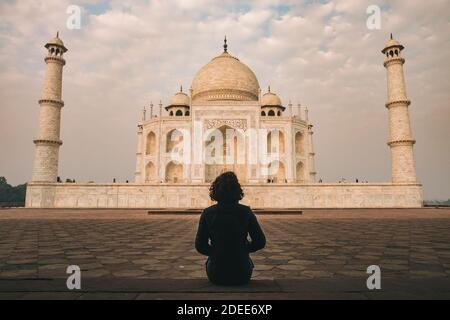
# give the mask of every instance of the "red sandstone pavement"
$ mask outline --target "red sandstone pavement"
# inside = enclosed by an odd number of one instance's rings
[[[252,256],[256,266],[252,282],[245,287],[219,287],[211,285],[206,279],[204,268],[205,259],[192,248],[199,214],[148,214],[148,210],[118,209],[114,210],[92,209],[17,209],[0,209],[0,299],[224,299],[396,299],[400,298],[423,299],[450,299],[450,208],[392,209],[366,209],[302,210],[302,214],[266,214],[258,210],[257,214],[268,240],[266,248]],[[66,267],[73,264],[80,265],[82,276],[82,291],[69,291],[66,286]],[[374,264],[380,266],[382,275],[382,290],[371,291],[366,288],[367,267]]]

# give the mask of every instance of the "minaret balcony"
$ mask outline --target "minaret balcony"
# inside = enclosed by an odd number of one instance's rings
[[[387,145],[391,147],[392,146],[401,146],[401,145],[405,146],[409,146],[415,144],[416,141],[413,139],[404,139],[400,140],[392,140],[388,142],[387,141]]]
[[[46,99],[41,99],[37,102],[40,104],[46,104],[55,106],[63,108],[62,107],[64,106],[64,102],[62,100]]]
[[[36,144],[45,145],[61,145],[64,143],[60,140],[42,139],[36,139],[32,141]]]
[[[61,64],[63,66],[65,65],[66,61],[65,62],[64,58],[56,56],[47,56],[47,58],[46,56],[44,60],[47,64],[49,60],[50,61],[54,61]]]
[[[406,104],[408,106],[411,104],[410,100],[394,100],[396,101],[387,102],[385,105],[388,109],[392,107],[398,106],[402,106]]]
[[[396,57],[392,58],[389,58],[385,60],[383,64],[385,68],[386,67],[387,67],[394,64],[403,64],[405,63],[405,59],[400,57]]]

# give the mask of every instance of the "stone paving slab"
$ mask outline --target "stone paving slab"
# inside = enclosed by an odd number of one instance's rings
[[[208,290],[219,296],[247,296],[250,289],[233,289],[219,292],[207,283],[204,267],[206,258],[195,252],[194,241],[199,215],[148,214],[146,210],[113,210],[27,209],[0,209],[0,298],[28,298],[63,293],[61,288],[43,286],[57,283],[62,287],[65,282],[67,265],[80,265],[83,284],[94,286],[86,298],[102,296],[94,293],[115,293],[108,297],[133,299],[158,297],[158,293],[174,297],[183,296],[179,288],[185,286],[199,298]],[[450,276],[450,209],[369,209],[303,210],[303,215],[257,215],[268,239],[266,248],[252,256],[256,266],[252,277],[260,288],[251,292],[257,296],[285,296],[280,286],[309,280],[306,291],[292,290],[292,297],[305,298],[317,286],[322,289],[314,293],[317,297],[336,297],[343,295],[353,298],[399,297],[403,293],[413,297],[444,297],[448,293],[440,288]],[[351,291],[336,285],[337,281],[351,286],[353,279],[367,279],[366,267],[373,264],[380,265],[383,279],[392,279],[399,282],[395,290],[360,295],[359,291]],[[434,289],[410,292],[414,281],[432,284]],[[146,281],[161,281],[156,293],[145,288]],[[205,281],[204,289],[193,290],[189,281]],[[127,287],[138,295],[120,295]],[[60,297],[77,298],[82,296],[65,292]],[[170,292],[164,289],[176,283],[178,287]],[[332,285],[328,290],[321,281]],[[11,285],[22,293],[13,292]]]

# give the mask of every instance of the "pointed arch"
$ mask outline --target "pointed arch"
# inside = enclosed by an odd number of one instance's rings
[[[213,181],[217,176],[226,171],[234,171],[240,181],[246,181],[246,158],[245,137],[238,131],[229,126],[225,125],[215,129],[208,135],[205,141],[205,180],[209,182]]]
[[[154,162],[149,161],[146,166],[145,169],[145,182],[151,182],[156,180],[156,169],[154,164],[152,163]]]
[[[183,166],[181,163],[177,163],[173,161],[171,161],[166,165],[165,174],[165,178],[166,182],[173,183],[178,183],[183,182],[184,175],[183,174]]]
[[[305,136],[303,132],[299,131],[295,133],[295,151],[297,155],[304,155],[305,153]]]
[[[299,161],[296,165],[296,181],[299,182],[304,182],[305,180],[305,173],[304,166],[303,162]]]
[[[280,154],[280,155],[285,153],[285,141],[284,134],[281,130],[277,129],[275,129],[268,132],[267,137],[267,153],[270,154],[276,154],[276,153]],[[277,142],[277,138],[278,136],[278,140]]]
[[[151,131],[147,134],[146,143],[146,154],[149,155],[154,155],[156,152],[156,136],[154,132],[152,131]]]
[[[167,133],[166,138],[166,151],[167,153],[176,152],[182,152],[183,146],[183,135],[181,131],[177,129],[172,129]]]
[[[276,183],[284,183],[286,179],[285,167],[283,162],[277,160],[269,163],[268,168],[268,178],[272,181]]]

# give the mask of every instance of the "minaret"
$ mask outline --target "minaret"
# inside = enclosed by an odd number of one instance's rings
[[[141,183],[143,182],[141,169],[142,171],[143,146],[142,141],[143,143],[143,125],[142,123],[146,120],[144,120],[138,124],[138,130],[137,134],[138,136],[137,143],[136,162],[135,179],[135,183]]]
[[[309,112],[307,106],[305,106],[304,113],[304,117],[307,124],[308,131],[308,140],[309,150],[308,154],[309,166],[309,182],[315,182],[316,171],[315,168],[315,155],[313,143],[313,129],[312,131],[313,126],[309,121]]]
[[[382,52],[385,56],[384,65],[387,71],[387,99],[386,107],[389,111],[389,117],[390,137],[388,142],[391,152],[392,183],[416,183],[416,178],[415,165],[413,153],[413,145],[415,141],[412,137],[408,108],[410,102],[407,98],[404,78],[403,67],[405,60],[401,55],[401,51],[405,48],[398,41],[393,39],[391,33],[391,38],[386,44]]]
[[[49,41],[44,47],[48,49],[48,53],[44,60],[46,63],[46,68],[44,82],[41,99],[39,101],[40,109],[38,134],[34,142],[36,147],[32,179],[33,182],[56,182],[58,173],[58,166],[59,148],[62,143],[60,139],[60,125],[61,109],[65,103],[61,100],[62,84],[62,74],[65,63],[63,56],[67,49],[59,38],[58,32],[56,37]]]

